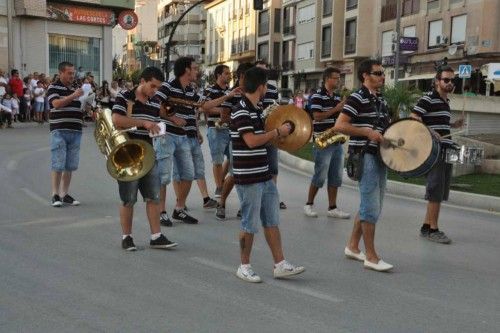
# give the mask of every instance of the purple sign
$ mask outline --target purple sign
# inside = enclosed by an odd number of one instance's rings
[[[418,49],[418,38],[416,37],[400,37],[400,50],[403,51],[417,51]]]

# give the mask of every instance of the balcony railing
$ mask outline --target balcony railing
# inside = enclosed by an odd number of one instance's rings
[[[283,69],[283,71],[287,71],[294,70],[295,66],[294,68],[294,61],[292,60],[287,60],[289,61],[284,61],[282,65]]]
[[[331,56],[331,42],[329,41],[327,42],[323,42],[321,48],[321,56],[322,58],[326,58]]]
[[[269,21],[263,21],[265,22],[260,22],[258,27],[259,27],[258,35],[261,36],[268,35],[269,33]]]
[[[231,45],[231,54],[233,54],[237,53],[237,43],[233,41]]]
[[[351,54],[356,53],[356,36],[346,36],[345,39],[345,54]]]
[[[244,41],[244,51],[248,51],[249,49],[249,41],[250,40],[246,39]]]
[[[291,35],[295,34],[295,26],[284,26],[283,33],[286,37],[286,35]]]
[[[347,0],[346,3],[346,11],[347,11],[357,8],[358,4],[358,0]]]

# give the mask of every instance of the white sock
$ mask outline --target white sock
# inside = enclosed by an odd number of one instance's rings
[[[280,267],[286,263],[286,260],[283,260],[275,264],[275,267]]]
[[[246,269],[251,267],[251,265],[249,264],[241,264],[241,268],[245,268]]]
[[[151,234],[151,240],[155,240],[159,238],[160,237],[162,233],[160,232],[158,233]]]
[[[131,234],[125,234],[123,235],[122,236],[122,240],[126,238],[127,236],[131,236]]]

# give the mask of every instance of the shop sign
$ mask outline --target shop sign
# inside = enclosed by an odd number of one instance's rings
[[[395,56],[393,55],[389,56],[386,56],[382,57],[382,66],[384,66],[393,67],[395,64]],[[408,63],[408,56],[401,54],[399,58],[399,64],[402,65]]]
[[[342,74],[352,74],[353,72],[353,64],[347,64],[340,66],[341,75]]]
[[[138,22],[138,17],[136,13],[134,11],[130,10],[126,10],[121,12],[118,18],[118,22],[121,27],[126,30],[129,30],[133,29],[137,26]]]
[[[68,5],[56,3],[47,4],[47,16],[49,19],[63,21],[79,23],[101,25],[107,25],[112,26],[115,22],[115,15],[113,11],[109,10],[78,6]]]
[[[400,50],[403,51],[417,51],[418,49],[418,38],[416,37],[401,37],[400,40]]]

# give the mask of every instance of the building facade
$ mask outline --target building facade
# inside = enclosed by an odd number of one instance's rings
[[[107,46],[112,45],[112,29],[120,13],[124,10],[134,9],[135,0],[88,0],[84,1],[8,0],[0,0],[0,34],[6,34],[10,47],[5,58],[5,37],[0,44],[0,67],[7,69],[9,67],[17,68],[22,75],[34,72],[43,72],[50,75],[57,74],[57,65],[62,61],[70,61],[77,67],[82,67],[84,71],[91,71],[98,82],[104,79],[110,80],[112,76],[112,48]],[[7,11],[10,4],[10,16]]]

